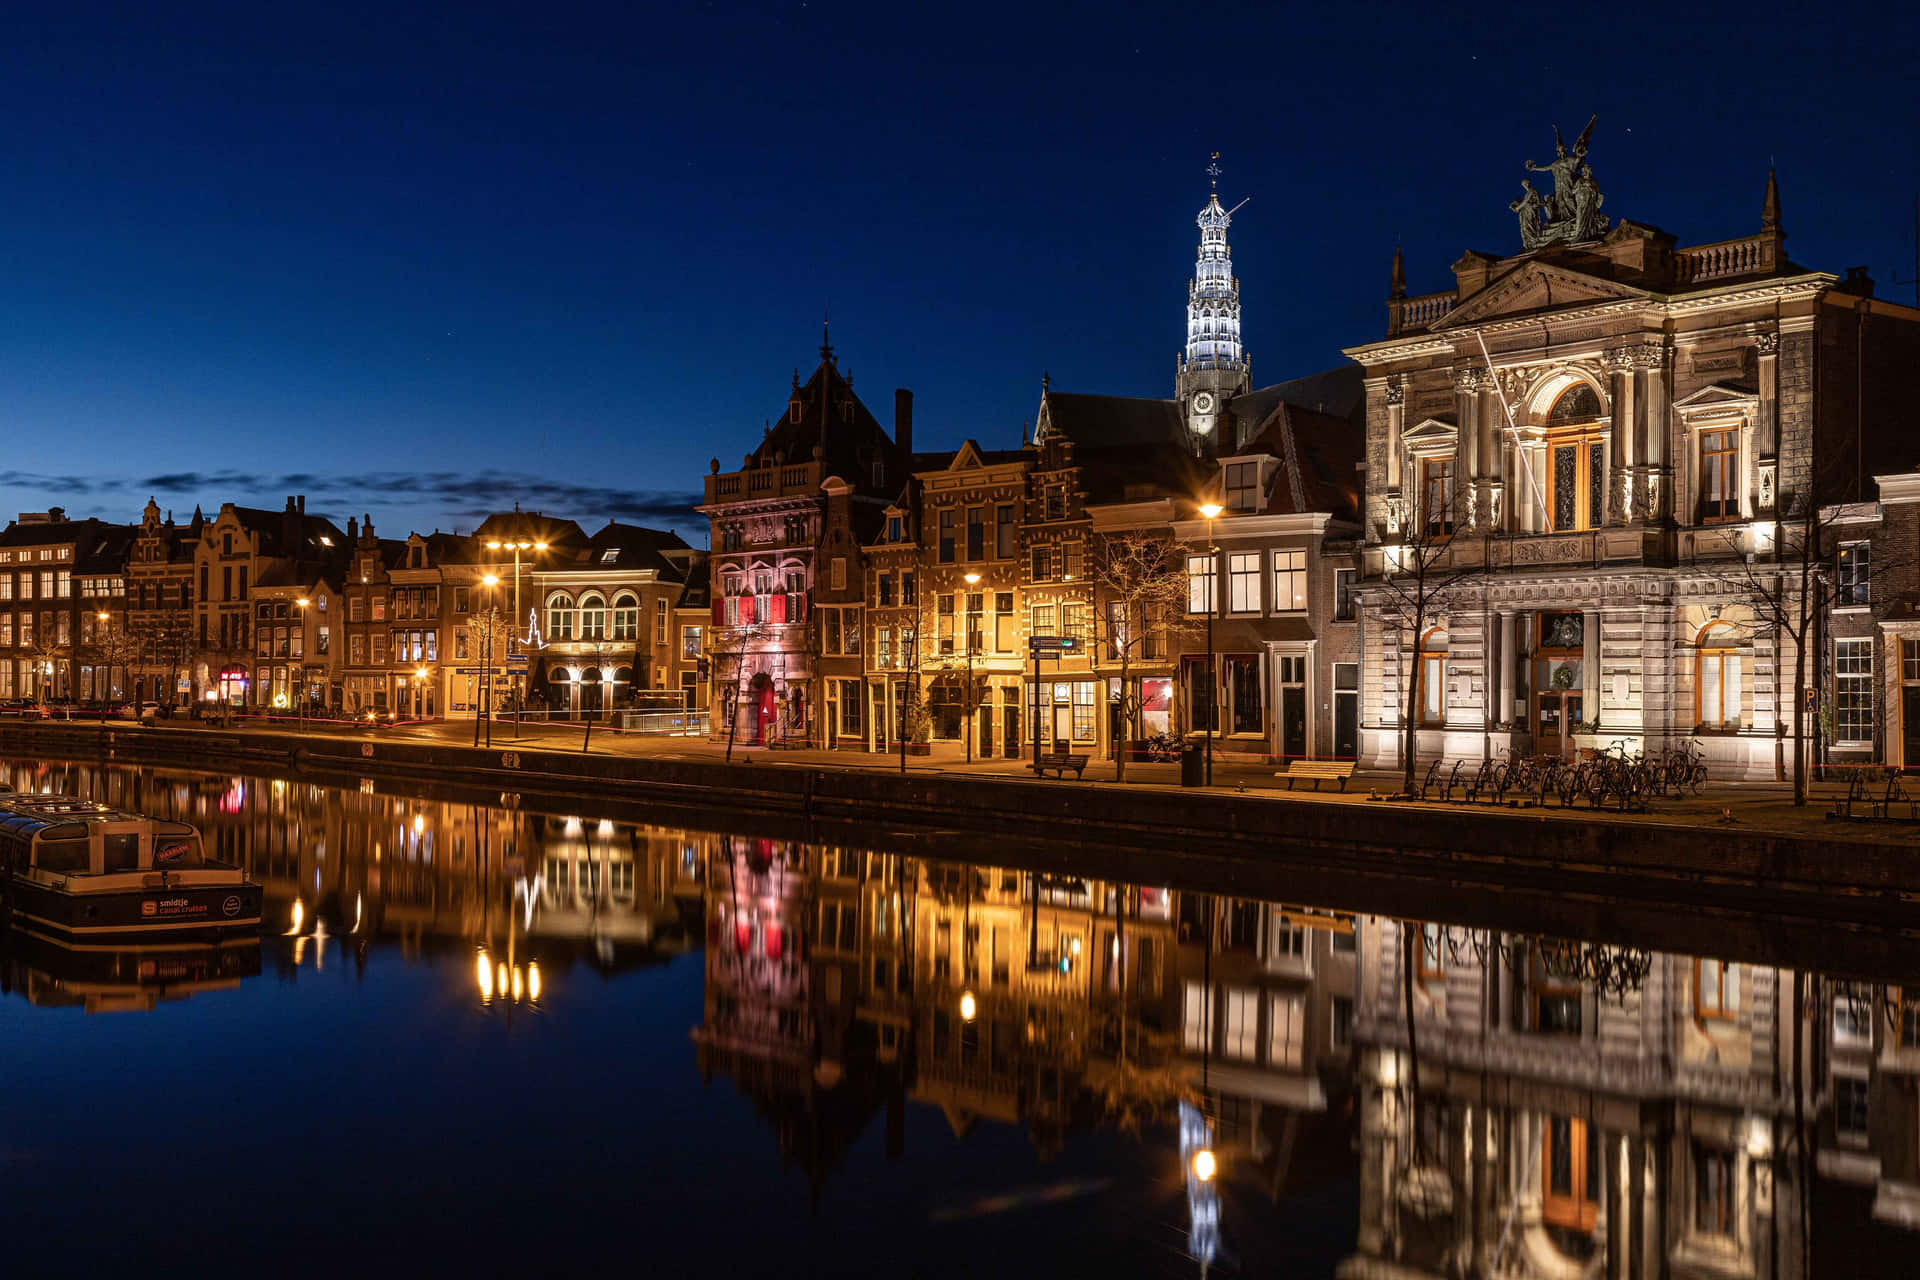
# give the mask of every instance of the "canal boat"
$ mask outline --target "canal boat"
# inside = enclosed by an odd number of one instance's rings
[[[240,868],[205,857],[200,833],[190,824],[154,818],[69,795],[0,794],[0,907],[15,926],[69,945],[174,945],[259,930],[262,891]]]
[[[258,937],[239,937],[178,947],[71,947],[16,928],[0,935],[0,994],[13,994],[39,1007],[79,1007],[90,1013],[145,1011],[207,993],[234,989],[262,972],[261,942]]]

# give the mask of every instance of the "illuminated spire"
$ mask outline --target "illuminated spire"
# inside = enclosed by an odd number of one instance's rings
[[[1227,236],[1232,214],[1218,201],[1217,180],[1220,171],[1216,152],[1207,170],[1213,189],[1197,220],[1201,233],[1194,276],[1190,283],[1187,342],[1183,367],[1190,369],[1240,370],[1246,366],[1241,342],[1239,289],[1233,271]]]

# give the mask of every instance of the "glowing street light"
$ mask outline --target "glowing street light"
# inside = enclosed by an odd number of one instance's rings
[[[486,542],[488,549],[497,551],[511,549],[513,553],[513,594],[512,609],[515,628],[519,625],[520,613],[519,585],[521,573],[521,552],[526,551],[538,553],[548,550],[548,545],[545,541],[524,539],[516,540],[496,540]],[[516,736],[520,733],[523,722],[522,711],[525,700],[525,691],[516,678],[515,691]]]
[[[301,650],[303,654],[310,650],[305,635],[309,610],[312,603],[309,597],[299,597],[292,602],[298,610],[301,623]],[[306,677],[306,665],[304,661],[298,667],[300,688],[297,714],[300,719],[305,720],[307,704],[309,700]]]
[[[1217,605],[1218,583],[1218,550],[1214,545],[1214,522],[1224,509],[1218,503],[1208,502],[1198,506],[1198,512],[1208,523],[1208,608],[1206,629],[1208,718],[1205,745],[1205,783],[1210,787],[1212,783],[1212,743],[1217,734],[1221,700],[1216,680],[1214,650],[1213,623]]]

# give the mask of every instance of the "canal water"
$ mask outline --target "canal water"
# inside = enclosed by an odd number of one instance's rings
[[[985,843],[910,851],[657,825],[493,797],[211,772],[0,760],[0,780],[17,790],[69,792],[201,826],[212,854],[243,865],[266,889],[268,924],[257,941],[177,953],[76,954],[15,931],[0,952],[0,1263],[9,1273],[574,1274],[607,1268],[729,1275],[1541,1275],[1908,1275],[1920,1231],[1920,987],[1907,996],[1909,939],[1879,936],[1847,952],[1889,959],[1832,972],[1818,954],[1693,955],[1684,911],[1667,939],[1541,936],[1494,929],[1436,896],[1435,920],[1401,920],[1346,902],[1256,901],[1102,878],[1100,854],[1043,872],[996,864]]]

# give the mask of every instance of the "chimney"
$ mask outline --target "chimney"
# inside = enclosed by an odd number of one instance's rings
[[[66,519],[66,513],[63,507],[49,507],[48,516],[49,523],[63,523]]]
[[[346,530],[346,537],[351,542],[357,541],[358,537],[358,523],[356,519],[350,516]]]
[[[306,509],[306,502],[305,495],[297,495],[297,510],[300,515],[304,516]]]
[[[1870,300],[1874,296],[1875,284],[1869,274],[1869,268],[1865,266],[1854,266],[1846,268],[1845,278],[1833,288],[1837,292],[1850,294]],[[59,509],[55,507],[53,517],[56,521],[60,519]]]
[[[895,418],[894,439],[897,446],[901,451],[910,454],[913,449],[913,393],[908,389],[901,388],[895,390]]]

